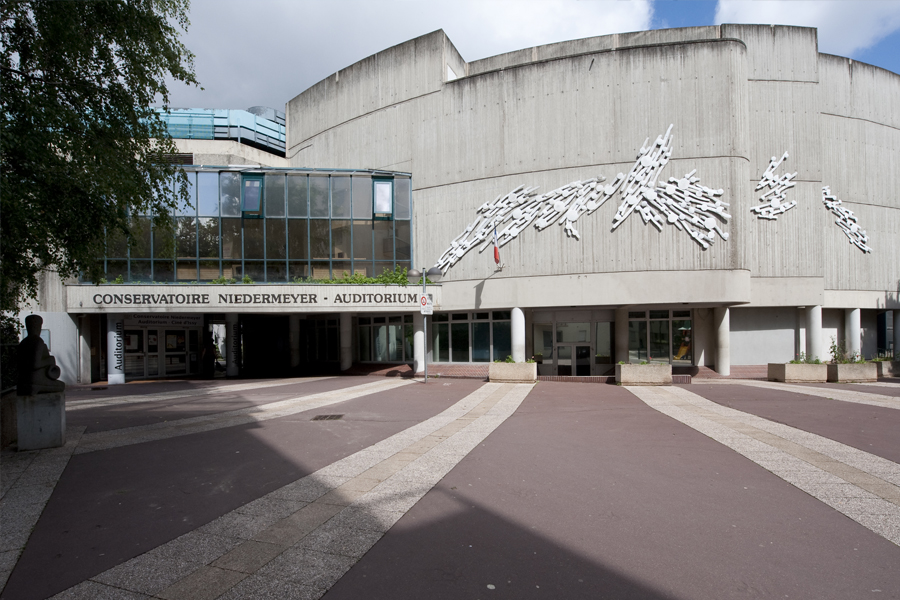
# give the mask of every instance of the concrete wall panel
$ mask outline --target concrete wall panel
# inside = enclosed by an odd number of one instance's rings
[[[798,326],[797,311],[793,308],[749,308],[731,307],[730,312],[731,346],[731,365],[758,365],[770,362],[786,362],[795,358],[795,331]]]
[[[746,44],[748,55],[748,79],[755,80],[801,81],[818,82],[818,74],[817,29],[810,28],[775,25],[769,26],[730,24],[722,24],[720,28],[721,37],[740,39]]]

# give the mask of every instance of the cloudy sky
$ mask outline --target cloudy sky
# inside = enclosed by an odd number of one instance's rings
[[[196,56],[195,69],[203,89],[171,85],[170,106],[177,107],[245,108],[259,104],[283,110],[286,102],[321,79],[378,51],[438,29],[444,29],[465,60],[470,61],[513,50],[565,40],[639,30],[732,23],[786,24],[818,27],[819,51],[846,56],[900,73],[900,0],[412,0],[192,0],[189,31],[182,39]]]

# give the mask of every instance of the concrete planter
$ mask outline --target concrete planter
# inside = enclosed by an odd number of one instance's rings
[[[489,369],[489,382],[512,383],[533,383],[537,381],[537,363],[491,363]]]
[[[900,377],[900,361],[880,361],[875,363],[878,377]]]
[[[17,437],[18,451],[35,450],[64,446],[65,442],[66,423],[65,418],[65,392],[16,397]]]
[[[615,368],[615,375],[617,384],[629,386],[648,385],[672,385],[672,369],[670,364],[648,364],[644,365],[636,364],[617,364]]]
[[[827,364],[827,382],[847,383],[862,382],[873,382],[877,381],[877,368],[875,363],[848,363],[844,364]]]
[[[767,378],[770,381],[801,383],[805,383],[826,382],[828,377],[827,364],[802,364],[780,363],[769,363]]]

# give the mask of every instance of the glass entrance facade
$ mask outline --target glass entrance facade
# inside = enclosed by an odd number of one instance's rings
[[[628,360],[631,364],[644,362],[670,364],[678,366],[689,366],[693,364],[692,332],[691,312],[687,310],[651,310],[647,311],[629,311],[628,336]]]

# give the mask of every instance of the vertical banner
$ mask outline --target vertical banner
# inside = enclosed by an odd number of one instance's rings
[[[241,347],[241,339],[240,324],[238,314],[234,313],[228,313],[225,318],[226,322],[226,377],[235,377],[239,376],[239,371]]]
[[[112,385],[125,383],[124,363],[125,355],[124,322],[124,316],[120,314],[109,314],[107,318],[107,364],[108,384]]]

